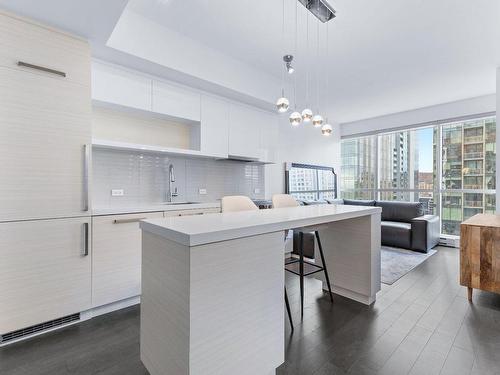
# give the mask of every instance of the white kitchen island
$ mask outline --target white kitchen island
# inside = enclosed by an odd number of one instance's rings
[[[284,362],[284,230],[301,227],[319,228],[325,257],[334,292],[366,304],[371,304],[380,288],[380,208],[342,205],[314,205],[288,208],[147,220],[140,223],[143,230],[141,320],[141,359],[152,375],[270,375]]]

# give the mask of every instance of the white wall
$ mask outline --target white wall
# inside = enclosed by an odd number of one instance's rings
[[[108,41],[107,45],[118,50],[188,75],[226,88],[234,91],[273,104],[279,92],[280,84],[279,80],[245,63],[207,47],[200,43],[168,29],[126,8]]]
[[[289,113],[279,117],[279,134],[276,142],[277,156],[275,164],[266,166],[266,198],[270,198],[274,193],[283,193],[285,188],[284,177],[285,168],[284,163],[289,162],[296,162],[310,164],[329,166],[333,166],[338,176],[340,176],[340,125],[331,123],[333,130],[333,134],[329,137],[322,136],[321,131],[312,127],[312,125],[306,125],[302,124],[296,128],[291,126],[288,120]]]
[[[497,99],[495,94],[487,95],[453,102],[397,113],[391,114],[379,117],[341,124],[341,136],[347,136],[357,134],[367,133],[407,126],[417,125],[438,120],[442,120],[496,111]]]

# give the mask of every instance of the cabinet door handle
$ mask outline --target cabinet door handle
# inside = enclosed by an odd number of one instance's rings
[[[141,217],[139,218],[121,219],[117,219],[113,220],[113,224],[120,224],[129,223],[138,222],[147,218],[145,217]]]
[[[198,212],[196,213],[179,213],[178,216],[189,216],[202,215],[205,213],[203,212]]]
[[[83,206],[82,211],[89,211],[89,173],[90,153],[90,149],[86,143],[83,147],[83,188],[82,192]]]
[[[89,223],[83,223],[82,229],[83,235],[82,248],[83,246],[83,256],[88,256],[89,254]]]
[[[32,69],[38,70],[49,73],[57,75],[64,77],[66,77],[66,73],[64,72],[48,68],[42,66],[36,65],[21,61],[18,61],[17,65],[20,66]]]

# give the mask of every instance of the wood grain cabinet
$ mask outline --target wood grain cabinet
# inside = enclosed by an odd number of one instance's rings
[[[38,74],[44,76],[51,75],[55,80],[73,82],[90,87],[90,46],[86,41],[67,34],[11,14],[0,11],[0,66]],[[27,67],[18,65],[19,61],[65,73],[64,77]]]
[[[84,150],[91,142],[90,57],[90,46],[82,40],[23,19],[0,12],[0,205],[0,221],[8,221],[83,216],[88,215],[88,153]],[[21,61],[33,65],[32,67],[17,65]],[[58,74],[45,69],[56,70],[66,75]]]
[[[75,218],[70,219],[43,220],[0,223],[0,335],[37,324],[86,310],[91,307],[91,237],[90,218]]]
[[[2,172],[0,178],[0,221],[24,220],[29,219],[67,217],[88,215],[88,178],[87,169],[89,165],[88,147],[91,141],[90,110],[90,89],[70,82],[58,80],[51,76],[0,67],[0,165]]]
[[[461,224],[461,240],[460,269],[460,283],[468,288],[468,297],[471,301],[473,288],[497,293],[500,293],[500,215],[482,214],[478,214],[467,220]]]
[[[145,219],[159,218],[163,217],[163,212],[155,212],[151,213],[145,213],[122,215],[98,216],[92,218],[93,235],[92,239],[93,245],[92,270],[92,306],[97,307],[136,296],[141,295],[141,231],[139,227],[139,221]]]

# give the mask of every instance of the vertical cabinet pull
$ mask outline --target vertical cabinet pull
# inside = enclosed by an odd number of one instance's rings
[[[88,256],[89,254],[89,223],[83,223],[82,230],[82,255],[84,256]]]
[[[84,211],[88,211],[89,209],[89,171],[90,155],[90,151],[88,145],[84,144],[86,145],[83,145],[83,188],[82,192],[83,206],[82,210]]]

